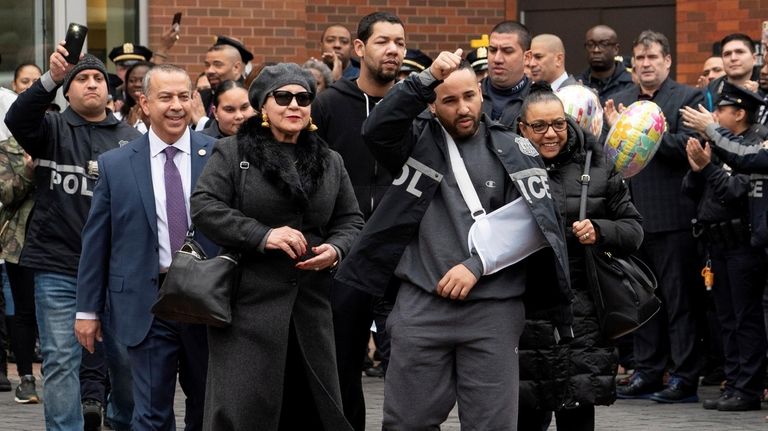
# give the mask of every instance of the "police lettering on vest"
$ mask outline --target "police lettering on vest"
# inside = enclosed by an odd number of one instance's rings
[[[52,191],[57,187],[61,188],[64,192],[71,195],[80,194],[80,195],[92,197],[93,193],[89,183],[95,181],[94,177],[87,174],[83,167],[70,165],[60,165],[53,161],[41,159],[37,161],[39,167],[46,167],[50,169],[50,177],[49,186]]]
[[[532,168],[510,174],[511,179],[516,183],[520,192],[529,203],[532,203],[534,199],[538,200],[543,198],[552,199],[549,186],[546,170],[539,168]]]
[[[441,182],[443,175],[422,163],[410,157],[403,166],[400,175],[392,181],[392,186],[400,186],[407,183],[406,191],[418,198],[422,196],[422,191],[418,189],[419,180],[424,176],[437,182]]]

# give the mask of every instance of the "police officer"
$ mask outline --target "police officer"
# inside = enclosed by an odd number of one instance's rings
[[[143,46],[130,43],[126,43],[113,48],[107,57],[115,64],[117,75],[121,81],[125,81],[125,74],[130,67],[139,61],[148,62],[153,58],[153,52],[149,49]]]
[[[413,72],[420,73],[431,65],[433,60],[427,55],[417,48],[408,48],[405,53],[405,55],[398,75],[398,79],[403,79]]]
[[[694,225],[694,235],[700,239],[705,249],[715,277],[712,289],[716,312],[720,325],[725,360],[724,369],[726,379],[725,390],[718,399],[704,400],[703,408],[724,411],[759,410],[763,383],[762,362],[766,352],[766,339],[761,303],[765,278],[765,256],[762,249],[750,244],[748,195],[750,191],[750,176],[735,172],[712,160],[710,143],[701,144],[697,138],[689,138],[686,149],[691,169],[684,179],[683,190],[698,201],[697,219]],[[719,133],[731,137],[731,142],[743,146],[754,146],[760,143],[766,134],[766,128],[754,122],[763,100],[758,95],[722,80],[715,116],[719,122]],[[705,121],[714,128],[714,119],[709,114],[689,108],[694,114],[683,110],[683,119],[700,131]],[[696,119],[685,120],[695,115]]]
[[[470,64],[475,72],[478,82],[485,78],[488,74],[488,48],[484,46],[469,52],[466,57],[467,60]]]

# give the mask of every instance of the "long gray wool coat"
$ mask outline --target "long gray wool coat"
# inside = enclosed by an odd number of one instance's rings
[[[280,422],[290,326],[294,328],[303,366],[308,376],[308,388],[326,430],[352,430],[343,414],[336,366],[331,312],[329,297],[332,275],[330,271],[304,271],[294,268],[295,262],[282,251],[259,251],[258,247],[270,228],[289,226],[301,231],[311,246],[329,243],[346,253],[364,223],[341,157],[309,132],[303,132],[296,145],[276,142],[269,131],[251,120],[238,135],[218,141],[190,199],[193,225],[219,246],[242,252],[240,283],[233,302],[233,323],[226,329],[209,328],[209,361],[204,420],[205,430],[277,430]],[[240,165],[243,159],[249,162],[242,198],[238,198],[242,171]],[[301,411],[302,406],[293,405],[284,407],[290,411]],[[307,388],[290,388],[305,392]]]

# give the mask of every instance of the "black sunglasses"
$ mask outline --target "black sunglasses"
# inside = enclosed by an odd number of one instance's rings
[[[270,95],[274,97],[276,103],[281,106],[289,106],[294,97],[299,107],[305,107],[310,105],[314,99],[314,93],[309,92],[305,92],[293,93],[289,91],[273,91]]]

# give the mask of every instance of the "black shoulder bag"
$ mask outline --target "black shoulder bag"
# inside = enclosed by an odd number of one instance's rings
[[[595,304],[602,334],[609,339],[614,339],[634,331],[645,323],[659,311],[661,303],[654,293],[657,286],[657,280],[647,265],[634,255],[618,256],[596,246],[585,245],[586,272],[587,278]],[[586,154],[586,159],[581,180],[582,184],[579,213],[579,220],[586,219],[587,194],[590,178],[589,174],[592,153],[590,149]]]
[[[239,280],[238,261],[240,257],[239,253],[226,252],[209,259],[202,248],[194,239],[194,228],[192,225],[180,250],[174,254],[170,268],[160,289],[158,299],[151,310],[156,316],[163,319],[195,324],[203,324],[216,327],[225,327],[231,324],[232,316],[231,305]],[[242,161],[239,166],[240,172],[240,188],[236,192],[238,208],[242,205],[242,195],[245,185],[246,171],[249,167],[248,162]]]

